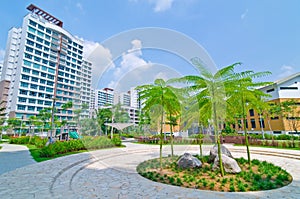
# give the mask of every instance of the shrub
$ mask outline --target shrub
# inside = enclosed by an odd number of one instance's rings
[[[115,146],[121,146],[122,145],[122,141],[121,141],[120,137],[113,137],[112,142],[113,142]]]

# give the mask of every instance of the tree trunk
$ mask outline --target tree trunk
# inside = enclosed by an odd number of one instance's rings
[[[170,117],[170,134],[171,138],[170,136],[171,148],[171,155],[173,158],[174,154],[173,141],[173,131],[172,126],[171,115]]]

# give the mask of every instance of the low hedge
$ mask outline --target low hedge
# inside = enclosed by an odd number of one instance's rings
[[[83,137],[82,139],[76,140],[63,141],[63,142],[58,141],[42,148],[40,152],[40,157],[54,157],[55,155],[78,151],[83,150],[92,150],[106,148],[110,148],[116,146],[121,146],[121,142],[120,138],[116,137],[111,140],[110,138],[99,136],[101,137],[92,137],[88,136],[90,137]]]
[[[24,136],[20,137],[11,137],[9,141],[10,144],[29,144],[34,145],[38,148],[40,148],[44,147],[47,141],[47,139],[45,138],[43,139],[37,136],[31,137],[27,136]]]

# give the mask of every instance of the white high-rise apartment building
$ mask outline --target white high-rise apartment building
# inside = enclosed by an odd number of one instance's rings
[[[99,90],[95,90],[95,108],[96,110],[106,105],[113,105],[114,103],[114,93],[113,89],[107,88],[106,88]]]
[[[92,63],[86,60],[83,60],[81,74],[81,90],[80,94],[81,98],[81,103],[82,105],[85,104],[87,109],[82,112],[81,115],[82,118],[88,118],[90,114],[89,111],[91,100],[91,91],[92,93],[91,86],[92,68]]]
[[[89,72],[84,72],[85,68],[85,64],[83,64],[83,42],[75,37],[63,28],[63,22],[54,17],[50,14],[31,4],[27,9],[32,11],[24,17],[22,27],[20,28],[13,28],[9,31],[5,57],[4,60],[1,81],[5,80],[10,82],[7,103],[7,112],[12,117],[16,117],[21,118],[24,114],[27,118],[32,115],[36,115],[42,108],[52,107],[54,101],[58,111],[56,114],[60,119],[65,119],[72,120],[74,115],[72,110],[80,108],[82,102],[88,102],[88,92],[83,93],[81,98],[82,89],[90,89],[88,84]],[[59,107],[69,101],[73,101],[73,108],[70,110],[63,110]]]

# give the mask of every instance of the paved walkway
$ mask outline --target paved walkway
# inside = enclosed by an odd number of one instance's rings
[[[27,147],[26,146],[10,144],[7,144],[3,143],[5,144],[0,144],[1,147],[2,145],[2,149],[0,151],[0,174],[14,170],[18,168],[22,167],[36,163],[33,159]]]
[[[300,160],[288,158],[288,157],[300,157],[300,151],[267,149],[263,148],[252,148],[252,158],[266,160],[284,168],[293,175],[293,182],[289,185],[279,189],[267,191],[240,193],[228,193],[196,190],[174,186],[153,182],[138,175],[135,168],[141,162],[148,159],[158,157],[159,147],[157,146],[126,143],[127,147],[101,150],[62,157],[57,159],[40,163],[34,164],[0,175],[0,198],[87,198],[181,198],[230,198],[234,199],[247,198],[300,198]],[[199,150],[197,146],[175,146],[175,150],[179,155],[185,152],[198,153]],[[244,149],[244,147],[234,147],[229,145],[228,147],[232,152],[233,156],[237,157],[241,156],[246,157],[245,151],[237,151],[237,149]],[[286,154],[287,157],[279,157],[270,156],[274,151],[278,151],[282,154]],[[167,155],[170,151],[170,146],[164,146],[164,154]],[[210,146],[204,146],[204,152],[208,153]],[[258,154],[264,151],[264,155]]]

